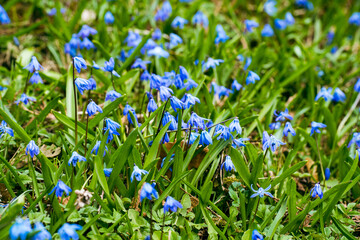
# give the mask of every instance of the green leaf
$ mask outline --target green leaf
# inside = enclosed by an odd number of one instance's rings
[[[241,178],[247,186],[248,187],[250,187],[250,174],[247,166],[242,155],[239,152],[239,151],[233,148],[231,148],[230,152],[230,156],[237,172],[240,176]]]

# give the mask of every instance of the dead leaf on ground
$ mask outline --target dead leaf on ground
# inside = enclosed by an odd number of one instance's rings
[[[61,152],[61,147],[56,147],[53,143],[51,146],[43,145],[41,146],[40,151],[48,158],[52,158],[58,156]]]

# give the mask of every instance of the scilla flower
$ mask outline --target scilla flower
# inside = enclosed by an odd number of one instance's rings
[[[200,135],[200,134],[195,132],[191,132],[190,137],[189,145],[190,144],[191,146],[195,141]]]
[[[115,134],[116,135],[118,136],[121,134],[117,132],[117,129],[120,128],[120,124],[119,124],[116,122],[108,118],[105,119],[106,127],[104,128],[104,132],[105,131],[109,130],[108,138],[107,139],[107,143],[113,139]]]
[[[253,32],[253,28],[255,28],[259,26],[260,25],[256,22],[252,20],[246,20],[244,21],[245,25],[246,31],[251,32]]]
[[[190,107],[195,105],[197,103],[195,102],[200,103],[200,102],[199,98],[195,97],[188,93],[185,93],[184,97],[181,99],[183,103],[183,108],[186,109],[190,108]]]
[[[151,94],[147,97],[149,97],[149,103],[148,101],[147,109],[150,113],[156,111],[156,110],[158,107],[154,99],[153,100],[153,96]]]
[[[182,43],[183,43],[183,41],[181,37],[176,34],[172,33],[170,33],[170,41],[168,47],[170,49],[171,49]]]
[[[64,223],[64,225],[58,230],[58,234],[60,235],[61,240],[68,240],[72,239],[77,240],[79,239],[79,236],[77,232],[75,232],[82,229],[82,226],[81,226],[77,224],[72,224]]]
[[[231,85],[231,88],[234,92],[236,90],[237,91],[241,91],[239,90],[243,87],[242,86],[236,79],[234,79]]]
[[[96,85],[97,87],[96,82],[92,76],[88,79],[88,81],[89,89],[87,90],[96,90]]]
[[[71,164],[75,167],[77,163],[78,162],[82,161],[86,161],[86,158],[80,155],[75,151],[72,154],[72,155],[69,160],[68,163],[69,167]]]
[[[285,16],[285,20],[287,25],[290,26],[295,24],[295,20],[293,16],[290,12],[286,12]]]
[[[11,22],[10,18],[9,18],[7,13],[4,8],[0,5],[0,23],[3,24],[9,24]]]
[[[152,35],[152,39],[156,41],[156,40],[160,40],[162,36],[162,33],[160,29],[158,28],[156,28]]]
[[[131,116],[130,112],[132,112],[134,116],[136,122],[138,123],[137,115],[134,109],[135,108],[133,108],[128,104],[127,103],[125,107],[124,108],[123,113],[124,117],[126,114],[129,123],[132,124],[134,124],[132,119]]]
[[[170,98],[170,102],[171,106],[176,113],[178,111],[176,110],[183,109],[183,102],[176,97],[172,96]]]
[[[179,16],[178,16],[172,21],[171,25],[173,28],[177,28],[182,29],[184,28],[184,25],[188,23],[188,20],[185,19]]]
[[[20,239],[22,240],[26,240],[29,233],[32,232],[31,224],[29,219],[28,218],[24,219],[19,217],[17,218],[16,218],[15,222],[11,227],[9,231],[9,236],[11,240],[16,240]]]
[[[104,65],[105,66],[101,68],[103,71],[112,73],[115,76],[120,77],[120,75],[114,70],[115,62],[113,58],[112,57],[108,60],[110,61],[105,61]]]
[[[204,27],[205,28],[207,28],[209,24],[207,16],[200,11],[199,11],[193,16],[192,20],[192,24],[196,25],[200,25]]]
[[[256,80],[260,80],[260,78],[255,72],[251,71],[249,71],[247,76],[246,79],[246,85],[250,84],[250,83],[254,84]]]
[[[36,222],[34,226],[34,231],[39,231],[30,239],[33,240],[41,240],[52,239],[52,237],[49,231],[47,231],[43,224],[40,222]]]
[[[171,94],[173,94],[173,90],[169,88],[162,86],[161,85],[159,89],[160,91],[160,97],[161,101],[165,102],[166,101],[171,97]]]
[[[265,130],[263,133],[263,142],[262,140],[263,146],[263,151],[264,151],[269,148],[270,148],[272,152],[275,152],[277,148],[281,145],[286,145],[282,141],[278,139],[274,136],[273,135],[269,136],[269,135]]]
[[[351,16],[348,21],[350,25],[351,24],[356,25],[356,26],[360,26],[360,12],[354,12]]]
[[[88,50],[93,49],[95,49],[96,48],[94,44],[87,38],[84,38],[82,42],[80,44],[80,49],[84,49],[84,48]]]
[[[138,58],[137,58],[131,67],[132,68],[140,68],[144,70],[146,70],[147,66],[146,65],[151,63],[151,61],[143,61],[142,59]]]
[[[77,37],[85,38],[90,37],[88,36],[93,35],[97,34],[97,30],[94,29],[87,25],[83,25],[81,29],[77,35],[79,36]]]
[[[270,190],[271,186],[270,184],[266,189],[264,189],[261,187],[257,190],[258,191],[254,190],[252,185],[251,183],[251,188],[253,192],[256,192],[249,197],[252,198],[259,196],[261,198],[265,197],[263,196],[265,195],[270,196],[268,197],[274,198],[272,194],[269,192],[267,191]]]
[[[273,122],[275,123],[270,123],[269,126],[270,130],[275,130],[280,128],[281,124],[281,122]]]
[[[207,61],[203,63],[202,68],[203,71],[205,71],[211,68],[216,69],[216,66],[221,65],[219,64],[224,62],[224,60],[220,59],[214,59],[210,57],[209,57]]]
[[[152,49],[147,52],[148,56],[153,56],[167,58],[169,57],[169,53],[160,46],[156,46],[156,47]]]
[[[237,119],[235,119],[230,123],[229,128],[230,132],[235,132],[235,131],[239,134],[243,133],[242,132],[242,129],[239,122],[239,119],[235,118]]]
[[[252,240],[263,240],[264,238],[255,228],[252,233]]]
[[[87,69],[86,63],[84,59],[81,57],[75,57],[73,58],[74,62],[74,65],[78,73],[82,72],[81,71],[81,69]]]
[[[32,159],[36,154],[37,156],[40,152],[39,147],[36,145],[34,140],[31,140],[28,144],[25,151],[26,155],[30,155]]]
[[[287,119],[291,121],[292,119],[293,121],[293,118],[289,113],[288,109],[286,108],[284,112],[279,112],[278,114],[276,110],[274,110],[274,115],[277,116],[275,120],[277,122],[281,121],[280,122],[287,120],[285,119]]]
[[[137,166],[134,164],[133,172],[132,173],[130,179],[132,183],[134,178],[134,176],[137,181],[141,181],[142,177],[141,176],[142,174],[145,175],[149,173],[148,171],[141,169]]]
[[[110,101],[112,102],[116,100],[116,99],[121,97],[122,95],[114,90],[111,90],[107,92],[106,95],[105,101],[111,100]]]
[[[321,133],[320,129],[318,128],[325,128],[326,126],[325,124],[321,123],[320,123],[313,121],[311,124],[311,129],[310,136],[311,136],[315,133],[313,132],[320,133]]]
[[[222,162],[221,169],[225,168],[226,171],[231,171],[235,169],[235,168],[230,156],[227,155],[225,158],[225,160],[223,163]]]
[[[104,168],[104,173],[106,177],[110,177],[111,174],[113,169],[111,168]]]
[[[76,86],[81,95],[84,93],[84,90],[88,90],[90,89],[90,85],[88,80],[81,78],[76,78],[75,83]]]
[[[353,132],[353,136],[350,142],[349,142],[347,147],[349,148],[352,144],[356,143],[357,147],[360,148],[360,134],[359,132],[355,132],[354,134]]]
[[[337,87],[334,91],[333,98],[332,100],[335,102],[344,102],[346,100],[346,96],[345,93],[338,88]]]
[[[33,84],[37,84],[41,83],[42,84],[43,82],[41,77],[40,76],[38,71],[35,71],[34,73],[29,80],[29,83]]]
[[[171,130],[176,130],[177,128],[177,122],[174,116],[173,116],[168,112],[166,111],[164,114],[162,121],[162,125],[165,126],[169,121],[170,123],[170,124],[168,129]]]
[[[323,193],[321,188],[320,183],[316,183],[314,187],[314,188],[311,189],[310,193],[311,197],[315,198],[317,195],[321,200],[323,197]]]
[[[181,203],[170,196],[169,195],[166,199],[166,201],[164,205],[164,213],[169,212],[171,210],[173,212],[178,212],[176,211],[180,208],[181,210],[183,207]]]
[[[216,27],[217,36],[216,36],[215,40],[215,44],[219,44],[221,42],[226,42],[229,38],[226,33],[222,26],[223,25],[218,24]]]
[[[30,97],[28,96],[24,93],[23,92],[19,100],[18,100],[14,102],[18,105],[21,101],[22,102],[26,105],[30,103],[30,102],[34,102],[37,100],[33,97]]]
[[[199,144],[203,146],[211,145],[213,143],[212,140],[211,135],[207,132],[209,131],[204,130],[201,132]]]
[[[30,63],[26,66],[23,68],[26,69],[31,73],[33,73],[35,71],[39,71],[43,69],[44,69],[40,64],[35,56],[32,56],[31,59]]]
[[[113,24],[115,19],[113,15],[110,11],[108,11],[105,13],[104,20],[107,25]]]
[[[261,32],[261,36],[264,37],[272,37],[274,34],[274,32],[270,24],[266,24],[266,26],[265,24]]]
[[[237,147],[243,147],[247,146],[242,142],[250,140],[249,138],[240,138],[238,139],[233,139],[233,142],[232,147],[236,148]]]
[[[285,30],[287,26],[287,24],[285,20],[281,19],[275,19],[274,22],[275,28],[279,30]]]
[[[332,88],[325,89],[327,88],[323,87],[322,87],[320,91],[317,95],[315,99],[315,101],[317,101],[321,98],[324,98],[325,101],[332,100],[333,98],[332,93],[331,95],[332,89]]]
[[[296,133],[292,126],[290,122],[286,122],[283,132],[283,134],[287,137],[289,132],[290,133],[291,133],[292,136],[295,136],[296,134]]]
[[[3,119],[0,125],[0,138],[2,138],[2,136],[6,133],[11,136],[14,137],[14,133],[12,128],[11,130],[11,128],[7,126],[7,124]]]
[[[329,180],[331,172],[330,174],[330,168],[326,168],[325,171],[325,179],[328,180]]]
[[[100,147],[101,141],[97,141],[91,152],[92,154],[93,152],[96,156],[98,153],[98,151]],[[103,156],[105,156],[106,152],[107,150],[108,152],[108,149],[106,145],[104,151]]]
[[[156,184],[154,183],[152,184],[145,182],[141,189],[140,194],[140,200],[141,202],[146,198],[150,200],[154,199],[152,198],[158,199],[158,194],[155,188],[154,188]]]
[[[58,183],[56,185],[49,194],[50,195],[55,191],[56,198],[57,197],[62,197],[63,193],[65,192],[68,196],[71,191],[72,193],[72,189],[66,185],[63,181],[59,180],[58,179]]]
[[[274,16],[277,12],[276,4],[277,4],[275,0],[267,0],[264,5],[264,11],[270,16]]]
[[[88,115],[91,116],[95,115],[97,111],[98,112],[101,113],[104,111],[92,100],[89,101],[91,102],[87,105],[87,109],[86,110]]]

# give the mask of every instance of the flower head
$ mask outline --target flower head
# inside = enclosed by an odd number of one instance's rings
[[[117,129],[120,128],[120,124],[118,124],[118,123],[114,121],[109,118],[106,118],[105,121],[106,127],[104,128],[104,132],[105,131],[109,130],[109,134],[107,139],[107,143],[113,139],[114,135],[118,135],[119,137],[120,133],[117,132]]]
[[[199,98],[195,97],[192,95],[188,93],[185,93],[184,97],[181,99],[183,103],[183,108],[185,109],[190,108],[190,107],[195,105],[197,103],[195,102],[200,103],[200,102]]]
[[[141,202],[146,198],[150,200],[154,199],[152,198],[158,199],[158,194],[155,188],[155,183],[152,184],[145,182],[141,189],[140,194],[140,200]]]
[[[34,140],[31,140],[28,144],[25,151],[26,155],[30,155],[32,159],[36,154],[37,156],[40,152],[39,148],[36,144]]]
[[[141,169],[137,166],[134,164],[133,172],[132,173],[130,179],[132,183],[134,178],[134,176],[137,181],[141,181],[142,178],[141,177],[142,174],[145,175],[149,173],[148,171]]]
[[[317,95],[315,99],[315,101],[317,101],[321,98],[324,98],[325,101],[332,100],[333,98],[332,93],[331,95],[332,89],[332,88],[325,89],[327,88],[323,87],[322,87],[320,91]]]
[[[81,29],[77,35],[78,37],[85,38],[90,37],[88,36],[93,35],[97,34],[97,30],[94,29],[87,25],[83,25]]]
[[[188,23],[188,20],[185,19],[179,16],[178,16],[172,21],[171,25],[173,28],[177,28],[182,29],[184,28],[184,25]]]
[[[177,212],[178,208],[182,209],[183,207],[181,203],[170,196],[169,195],[166,199],[166,201],[164,205],[164,213],[169,212],[171,210],[173,212]]]
[[[289,132],[290,133],[291,133],[292,136],[295,136],[296,134],[296,133],[292,126],[290,122],[286,122],[283,132],[283,134],[287,137]]]
[[[7,126],[7,124],[3,119],[0,125],[0,138],[2,138],[2,136],[6,133],[11,136],[14,137],[14,133],[12,128],[11,130],[11,128]]]
[[[332,100],[335,102],[344,102],[346,100],[346,96],[345,93],[338,88],[337,87],[334,91],[333,98]]]
[[[31,102],[36,102],[36,99],[34,97],[30,97],[28,96],[24,93],[23,92],[19,100],[18,100],[14,102],[18,105],[21,101],[22,102],[26,105],[30,103]]]
[[[149,100],[147,107],[147,108],[150,113],[156,111],[156,110],[158,107],[155,101],[156,100],[154,100],[152,95],[150,95]]]
[[[172,8],[170,3],[169,1],[165,1],[160,9],[156,12],[155,17],[154,16],[155,21],[163,21],[167,20],[170,16],[172,12]]]
[[[167,129],[172,130],[176,130],[177,128],[177,122],[174,116],[170,114],[170,113],[166,111],[164,114],[162,121],[162,125],[165,126],[166,124],[170,122],[169,128]]]
[[[270,130],[275,130],[280,128],[281,124],[281,122],[273,122],[275,123],[270,123],[269,126]]]
[[[203,130],[204,130],[206,126],[205,125],[205,119],[199,116],[194,112],[192,112],[189,120],[187,124],[187,125],[192,127],[195,128],[199,128]]]
[[[315,133],[313,132],[320,133],[321,133],[320,129],[318,128],[325,128],[326,126],[325,124],[321,123],[320,123],[313,121],[311,124],[311,129],[310,136],[311,136]]]
[[[109,25],[113,24],[115,19],[113,15],[110,11],[107,11],[104,16],[104,20],[107,25]]]
[[[234,92],[236,90],[237,91],[241,91],[239,90],[243,87],[242,86],[236,79],[234,79],[231,85],[231,88]]]
[[[261,32],[261,36],[266,37],[272,37],[274,35],[274,31],[271,26],[270,24],[265,24]]]
[[[168,45],[168,48],[171,49],[182,43],[183,43],[183,41],[181,37],[176,34],[172,33],[170,33],[170,41]]]
[[[97,141],[95,145],[91,151],[92,154],[93,152],[96,156],[98,153],[98,151],[100,147],[101,143],[101,141]],[[104,151],[103,156],[105,156],[106,152],[107,150],[108,152],[108,149],[106,145]]]
[[[295,20],[293,16],[290,12],[286,12],[285,17],[285,19],[287,26],[290,26],[295,24]]]
[[[213,143],[212,140],[211,136],[208,131],[204,130],[203,130],[200,135],[200,139],[199,144],[203,146],[210,145]]]
[[[105,66],[101,68],[103,71],[112,73],[115,76],[120,77],[120,75],[114,70],[115,64],[115,62],[112,56],[109,60],[110,61],[105,61],[104,65]]]
[[[252,233],[252,240],[263,240],[264,238],[255,228]]]
[[[263,151],[264,151],[269,148],[270,148],[272,152],[275,152],[277,148],[281,145],[286,145],[282,141],[278,139],[274,136],[273,135],[269,136],[269,135],[265,130],[263,133],[263,142],[262,140],[263,146]]]
[[[348,21],[349,23],[350,24],[358,26],[360,26],[360,12],[354,12],[350,17]]]
[[[184,106],[183,102],[176,97],[175,96],[171,96],[170,98],[170,102],[171,106],[176,113],[178,111],[176,110],[183,109],[183,104]]]
[[[240,125],[239,120],[240,119],[236,118],[230,123],[229,128],[230,132],[238,132],[236,133],[240,134],[242,133],[242,129]]]
[[[276,4],[277,4],[276,0],[267,0],[264,5],[264,11],[270,16],[274,16],[277,12]]]
[[[59,180],[58,179],[58,183],[56,185],[49,194],[50,195],[55,191],[56,198],[57,197],[62,197],[63,193],[65,192],[68,196],[71,191],[72,193],[72,189],[66,185],[63,181]]]
[[[52,239],[52,237],[49,231],[47,231],[43,224],[40,222],[36,222],[34,226],[34,231],[40,231],[34,235],[33,238],[30,239],[34,240],[41,240]]]
[[[33,84],[37,84],[41,83],[42,84],[43,82],[41,77],[40,76],[38,71],[35,71],[34,73],[29,80],[29,83]]]
[[[71,164],[75,167],[77,163],[77,162],[84,161],[85,163],[86,159],[86,158],[82,156],[75,151],[72,154],[72,155],[69,160],[68,163],[69,167]]]
[[[17,218],[16,218],[15,222],[11,227],[9,231],[9,235],[11,240],[18,240],[19,238],[22,240],[26,240],[29,233],[32,232],[31,224],[29,219],[28,218],[24,219],[19,217]]]
[[[91,86],[90,87],[90,82],[88,80],[81,78],[76,78],[75,83],[76,86],[81,95],[83,94],[85,90],[89,90]]]
[[[221,42],[226,42],[229,38],[222,26],[223,25],[218,24],[216,27],[217,36],[216,36],[215,40],[215,44],[219,44]]]
[[[95,79],[92,77],[91,76],[88,80],[89,88],[88,90],[96,90],[96,85],[97,87]]]
[[[132,68],[140,68],[144,70],[146,70],[147,66],[146,65],[151,63],[151,61],[143,61],[142,59],[138,58],[137,58],[131,67]]]
[[[275,19],[274,22],[275,28],[279,30],[285,30],[287,26],[287,24],[286,20],[280,19]]]
[[[0,23],[3,24],[9,24],[11,22],[10,18],[9,18],[7,13],[4,8],[0,5]]]
[[[329,180],[331,174],[330,169],[331,168],[326,168],[325,171],[325,179],[328,180]]]
[[[111,174],[113,169],[111,168],[104,168],[104,173],[106,177],[110,177]]]
[[[270,184],[266,189],[264,189],[261,187],[257,190],[258,191],[254,190],[252,185],[251,183],[251,188],[253,192],[256,192],[249,197],[252,198],[259,196],[261,198],[265,197],[263,196],[265,195],[270,196],[268,197],[274,198],[272,194],[269,192],[267,191],[270,190],[271,186]]]
[[[100,106],[99,106],[92,100],[89,101],[91,102],[87,105],[87,109],[86,110],[88,115],[91,116],[95,115],[96,113],[97,112],[102,113],[103,111]]]
[[[135,121],[138,123],[137,115],[134,108],[133,108],[128,104],[126,104],[125,108],[124,106],[123,114],[126,115],[127,115],[128,122],[131,124],[134,124],[133,120],[132,120],[130,112],[134,115]]]
[[[156,47],[152,49],[147,52],[148,56],[153,56],[167,58],[169,57],[169,53],[160,46],[156,46]]]
[[[227,155],[225,158],[225,160],[223,163],[222,162],[221,169],[225,168],[226,171],[231,171],[235,169],[235,168],[230,156]]]
[[[74,64],[74,65],[78,73],[82,72],[81,71],[81,69],[87,69],[86,63],[84,59],[81,57],[75,57],[73,58]]]
[[[192,24],[196,25],[200,25],[204,27],[205,28],[207,28],[209,24],[207,16],[200,11],[199,11],[193,16],[192,20]]]
[[[160,97],[161,101],[165,102],[166,101],[171,97],[171,94],[173,94],[173,90],[169,88],[162,86],[160,86],[159,89],[160,93]]]
[[[320,183],[316,183],[314,187],[314,188],[311,189],[310,193],[311,197],[315,198],[317,195],[321,200],[323,197],[323,193],[321,188]]]
[[[245,25],[246,31],[251,32],[253,32],[253,28],[255,28],[259,26],[260,25],[256,22],[252,20],[247,20],[247,19],[244,21]]]
[[[39,71],[43,69],[44,69],[40,64],[35,56],[32,56],[31,59],[30,63],[26,66],[23,68],[26,69],[31,73],[33,73],[35,71]]]
[[[111,100],[110,101],[112,102],[116,100],[116,99],[121,97],[122,95],[114,90],[111,90],[107,92],[106,95],[105,101]]]
[[[220,59],[214,59],[210,57],[209,57],[207,61],[203,63],[202,68],[203,71],[205,71],[211,68],[216,69],[216,66],[221,65],[219,64],[224,62],[224,60]]]
[[[256,80],[260,80],[260,78],[255,72],[251,71],[249,71],[247,76],[246,79],[246,85],[250,84],[250,83],[254,84]]]
[[[247,146],[242,142],[250,140],[249,138],[240,138],[238,139],[233,139],[233,142],[232,147],[236,148],[237,147],[243,147]]]
[[[162,36],[162,33],[160,29],[158,28],[156,28],[152,35],[152,39],[155,40],[160,40]]]
[[[357,147],[360,148],[360,134],[359,132],[355,132],[354,134],[353,132],[353,136],[350,142],[349,142],[347,147],[349,148],[352,144],[356,143]]]
[[[284,112],[279,112],[278,114],[276,110],[274,111],[274,115],[277,116],[275,120],[275,121],[279,122],[279,121],[281,122],[286,120],[287,119],[291,121],[292,119],[293,121],[293,118],[289,113],[288,109],[286,108]]]
[[[81,228],[83,227],[77,224],[70,224],[66,223],[58,230],[58,234],[59,234],[61,239],[64,240],[69,240],[73,239],[75,240],[79,239],[79,236],[77,232],[75,231],[83,229]]]
[[[80,44],[80,49],[84,49],[84,48],[88,50],[93,49],[95,49],[96,48],[94,44],[93,45],[92,41],[87,38],[84,38],[82,42]]]
[[[127,46],[132,47],[137,47],[139,43],[140,43],[142,39],[140,35],[138,34],[140,33],[136,33],[132,31],[129,31],[127,36],[124,42],[127,43]],[[130,53],[129,54],[130,56]]]

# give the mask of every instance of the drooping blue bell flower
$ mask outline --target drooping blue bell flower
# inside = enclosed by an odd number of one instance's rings
[[[11,128],[7,126],[7,124],[3,119],[0,125],[0,138],[2,138],[2,136],[6,133],[11,136],[14,137],[14,133],[12,128],[11,130]]]
[[[41,222],[36,222],[34,226],[34,231],[40,231],[34,235],[31,239],[32,240],[51,240],[52,238],[51,234],[50,233]]]
[[[104,20],[107,25],[110,25],[114,23],[115,19],[115,18],[111,12],[109,11],[107,11],[104,16]]]
[[[138,58],[137,58],[134,63],[133,63],[131,67],[132,69],[135,68],[140,68],[144,70],[148,69],[147,68],[147,66],[146,65],[151,63],[151,61],[143,61],[142,59]]]
[[[287,119],[291,121],[292,119],[293,121],[293,118],[289,113],[288,109],[286,108],[284,112],[281,112],[281,110],[278,114],[276,110],[274,110],[274,115],[277,116],[275,120],[277,122],[281,121],[280,122],[287,120],[285,119]]]
[[[149,81],[151,77],[150,73],[146,70],[144,70],[142,74],[140,76],[140,80],[143,81]]]
[[[85,163],[86,159],[86,158],[82,156],[75,151],[74,151],[68,162],[68,165],[71,166],[71,164],[75,167],[78,161],[79,162],[84,161]]]
[[[331,94],[332,90],[332,88],[325,89],[327,88],[323,87],[322,87],[320,91],[315,98],[315,101],[317,101],[321,98],[324,98],[325,101],[331,100],[333,99],[333,95]]]
[[[350,17],[348,21],[349,23],[350,24],[358,26],[360,26],[360,12],[354,12]]]
[[[91,102],[87,105],[87,109],[86,110],[88,115],[91,116],[95,115],[96,113],[97,112],[102,113],[103,111],[100,106],[99,106],[92,100],[89,101]]]
[[[311,130],[310,135],[311,137],[314,133],[314,132],[318,133],[322,133],[321,132],[319,128],[325,128],[327,125],[313,121],[312,123],[311,121]]]
[[[325,171],[325,179],[328,180],[329,180],[331,173],[330,172],[330,168],[326,168]]]
[[[72,37],[69,42],[70,47],[75,50],[75,53],[77,49],[80,48],[81,40],[77,34],[72,34]]]
[[[192,145],[195,141],[200,135],[200,134],[195,132],[191,132],[190,137],[189,144]]]
[[[140,191],[140,200],[141,202],[146,198],[150,200],[154,199],[152,198],[158,199],[158,193],[154,187],[155,187],[155,183],[152,184],[145,182]]]
[[[88,80],[89,88],[88,90],[96,90],[96,86],[97,87],[95,79],[91,76]]]
[[[333,99],[331,99],[335,102],[344,102],[346,99],[346,97],[345,93],[338,88],[335,88],[333,96]]]
[[[187,124],[188,127],[192,126],[190,127],[194,128],[198,128],[202,130],[204,130],[206,127],[205,123],[205,119],[199,116],[194,112],[192,112],[189,120]]]
[[[216,134],[220,133],[221,134],[217,137],[217,141],[218,140],[222,139],[226,141],[226,140],[233,139],[234,137],[231,133],[229,128],[225,126],[223,126],[220,131],[219,130]]]
[[[80,49],[84,49],[84,48],[88,50],[92,49],[96,49],[95,45],[92,42],[92,41],[87,38],[84,38],[82,42],[80,44]]]
[[[134,164],[133,172],[132,173],[130,179],[132,183],[134,178],[134,176],[137,181],[141,181],[142,177],[142,175],[145,175],[149,173],[148,171],[141,169],[137,166]]]
[[[274,34],[274,32],[270,24],[265,24],[264,27],[261,32],[261,36],[266,37],[272,37]]]
[[[28,96],[24,93],[22,93],[20,99],[15,101],[15,102],[17,105],[21,102],[22,102],[26,105],[30,103],[31,102],[36,102],[36,99],[34,97],[30,97]]]
[[[111,168],[104,168],[104,173],[106,177],[110,177],[111,174],[113,169]]]
[[[188,78],[186,84],[185,82],[183,86],[186,90],[187,91],[188,91],[192,89],[197,87],[198,85],[195,81],[190,78]]]
[[[271,187],[271,183],[267,188],[263,189],[261,186],[258,190],[254,190],[252,184],[251,185],[251,190],[254,192],[256,192],[249,197],[252,198],[259,196],[261,198],[262,198],[266,195],[272,198],[274,198],[272,194],[269,192],[267,191],[269,191]]]
[[[269,126],[270,130],[275,130],[280,128],[281,124],[281,122],[273,122],[275,123],[270,123]]]
[[[292,126],[290,122],[286,122],[283,132],[283,133],[287,138],[289,132],[292,136],[294,136],[296,135],[296,133]]]
[[[179,45],[180,44],[184,43],[183,42],[182,38],[176,34],[172,33],[170,33],[170,41],[168,45],[168,49],[171,49]]]
[[[215,44],[219,44],[221,42],[225,43],[229,38],[222,26],[223,25],[218,24],[216,27],[216,30],[217,34],[215,40]]]
[[[178,16],[176,17],[175,17],[171,24],[172,27],[175,28],[183,29],[185,24],[189,23],[187,22],[189,21],[179,16]]]
[[[278,139],[274,136],[273,135],[269,136],[269,135],[265,130],[263,133],[263,138],[262,142],[263,146],[263,151],[264,151],[269,148],[270,148],[272,152],[275,152],[278,147],[282,145],[286,145],[282,141]]]
[[[317,196],[321,199],[323,198],[323,193],[321,188],[320,183],[316,183],[314,187],[315,188],[312,188],[310,192],[310,196],[314,198]]]
[[[227,155],[225,158],[225,161],[222,163],[221,168],[221,169],[225,168],[226,171],[231,171],[235,169],[235,167],[232,161],[230,156]]]
[[[29,80],[29,83],[34,84],[43,84],[43,81],[38,71],[35,71]]]
[[[110,61],[105,61],[104,65],[105,66],[101,68],[103,71],[112,73],[115,76],[120,77],[120,75],[114,70],[115,64],[115,62],[112,56],[109,60]]]
[[[97,141],[95,145],[91,151],[92,155],[94,153],[96,155],[97,155],[101,144],[101,141]],[[108,149],[106,145],[104,151],[103,156],[105,156],[106,152],[107,150],[108,152]]]
[[[73,58],[74,62],[74,65],[78,73],[82,72],[81,71],[81,69],[87,69],[86,63],[84,59],[80,57],[75,57]]]
[[[184,106],[183,102],[176,97],[175,96],[171,96],[170,98],[170,102],[171,106],[176,113],[178,111],[176,110],[183,109],[183,104]]]
[[[287,24],[286,20],[280,19],[275,19],[274,22],[275,28],[279,30],[285,30],[287,26]]]
[[[198,10],[194,16],[193,16],[192,20],[192,24],[195,25],[200,25],[204,27],[205,28],[207,28],[209,24],[208,18],[207,17],[203,12],[199,11]]]
[[[200,139],[199,144],[203,146],[211,145],[213,142],[211,136],[208,131],[204,130],[203,130],[200,135]]]
[[[277,12],[276,4],[277,4],[276,0],[267,0],[264,5],[264,11],[270,16],[274,16]]]
[[[0,23],[3,24],[9,24],[11,21],[7,13],[4,8],[0,5]]]
[[[97,34],[97,30],[94,29],[87,25],[83,25],[81,29],[77,35],[79,37],[84,38],[82,39],[87,38],[91,35],[93,35]]]
[[[63,181],[59,180],[58,179],[58,183],[56,185],[49,194],[50,195],[55,191],[56,198],[57,197],[62,197],[63,193],[65,192],[68,196],[71,191],[72,193],[72,189],[66,185]]]
[[[255,228],[252,233],[252,240],[263,240],[264,238]]]
[[[64,223],[64,224],[60,229],[59,227],[58,233],[60,236],[61,240],[72,240],[70,239],[78,240],[79,238],[79,236],[77,232],[75,232],[82,229],[82,226],[81,226],[77,224],[72,224]]]
[[[130,113],[131,111],[134,116],[136,123],[139,124],[138,121],[137,115],[134,108],[132,108],[129,104],[125,104],[127,105],[125,106],[123,111],[124,117],[126,114],[129,124],[131,124],[135,125],[135,124],[132,119]]]
[[[313,10],[314,6],[313,7],[313,3],[308,0],[296,0],[295,3],[298,6],[304,8],[308,10]]]
[[[245,27],[246,31],[251,32],[253,32],[253,28],[257,28],[259,25],[258,23],[252,20],[250,20],[247,19],[243,22],[245,23]]]
[[[166,101],[170,98],[173,93],[173,90],[169,88],[162,86],[161,85],[159,89],[160,95],[159,93],[161,101],[165,102]]]
[[[147,109],[150,113],[156,111],[158,107],[155,101],[151,95],[151,98],[149,98],[149,103],[148,101]]]
[[[76,86],[81,95],[83,94],[85,90],[89,90],[90,89],[90,85],[88,80],[81,78],[76,78],[75,83]]]
[[[230,123],[229,128],[230,132],[237,132],[235,133],[240,134],[242,133],[242,129],[239,122],[239,119],[235,118],[237,119],[235,119]]]
[[[24,69],[26,69],[31,73],[33,73],[35,71],[39,71],[43,69],[44,69],[40,64],[35,56],[32,56],[30,62],[27,66],[24,67]]]
[[[156,46],[155,48],[150,50],[147,52],[148,56],[153,56],[167,58],[169,57],[169,53],[160,46]]]
[[[202,66],[202,70],[205,71],[206,71],[211,68],[216,69],[216,66],[219,66],[221,62],[222,63],[225,61],[221,59],[214,59],[210,57],[209,57],[207,61],[205,62],[203,62]]]
[[[156,28],[152,35],[152,39],[156,41],[156,40],[160,40],[162,36],[162,33],[160,29],[158,28]]]
[[[351,145],[355,143],[358,148],[360,148],[360,133],[358,132],[354,132],[353,135],[352,139],[349,141],[351,142],[349,142],[347,147],[349,148]]]
[[[249,138],[243,138],[235,139],[234,137],[232,147],[237,148],[241,147],[245,147],[246,145],[242,142],[250,140]]]
[[[137,47],[140,42],[141,42],[142,38],[139,34],[140,33],[132,32],[134,31],[129,31],[127,36],[124,42],[127,43],[128,48],[129,47]]]
[[[11,227],[9,231],[9,236],[11,240],[16,240],[20,239],[22,240],[26,240],[29,233],[32,232],[32,229],[30,221],[28,218],[22,219],[24,218],[17,217],[14,223]]]
[[[169,1],[165,1],[160,9],[156,12],[155,17],[154,16],[155,21],[163,21],[167,20],[170,16],[172,12],[172,8],[170,3]]]
[[[231,85],[231,88],[234,92],[236,90],[237,91],[241,91],[239,90],[243,87],[242,86],[236,79],[234,79]]]
[[[162,125],[165,126],[166,124],[170,122],[169,128],[167,129],[172,130],[176,130],[177,128],[177,122],[174,116],[173,116],[168,112],[166,111],[164,114],[162,121]]]
[[[118,129],[120,128],[120,124],[118,124],[118,123],[114,121],[109,118],[107,118],[105,119],[105,123],[106,127],[105,125],[104,131],[105,131],[109,130],[109,134],[107,139],[107,143],[113,139],[115,134],[116,135],[118,136],[121,134],[117,132],[117,128]]]
[[[247,76],[246,79],[246,85],[250,84],[250,83],[254,84],[256,80],[260,80],[260,78],[255,72],[251,71],[249,71]]]
[[[178,212],[176,211],[180,208],[181,210],[183,207],[181,203],[170,196],[169,195],[166,199],[164,206],[164,213],[171,211],[172,212]]]
[[[290,26],[295,24],[295,20],[293,16],[290,12],[286,12],[285,17],[285,19],[287,26]]]
[[[30,155],[32,159],[36,154],[37,156],[40,152],[40,149],[39,148],[36,144],[34,140],[31,140],[28,144],[25,151],[26,155]]]
[[[112,102],[116,100],[116,99],[121,97],[122,95],[114,90],[111,90],[107,92],[106,95],[105,101],[109,101],[110,100]]]

